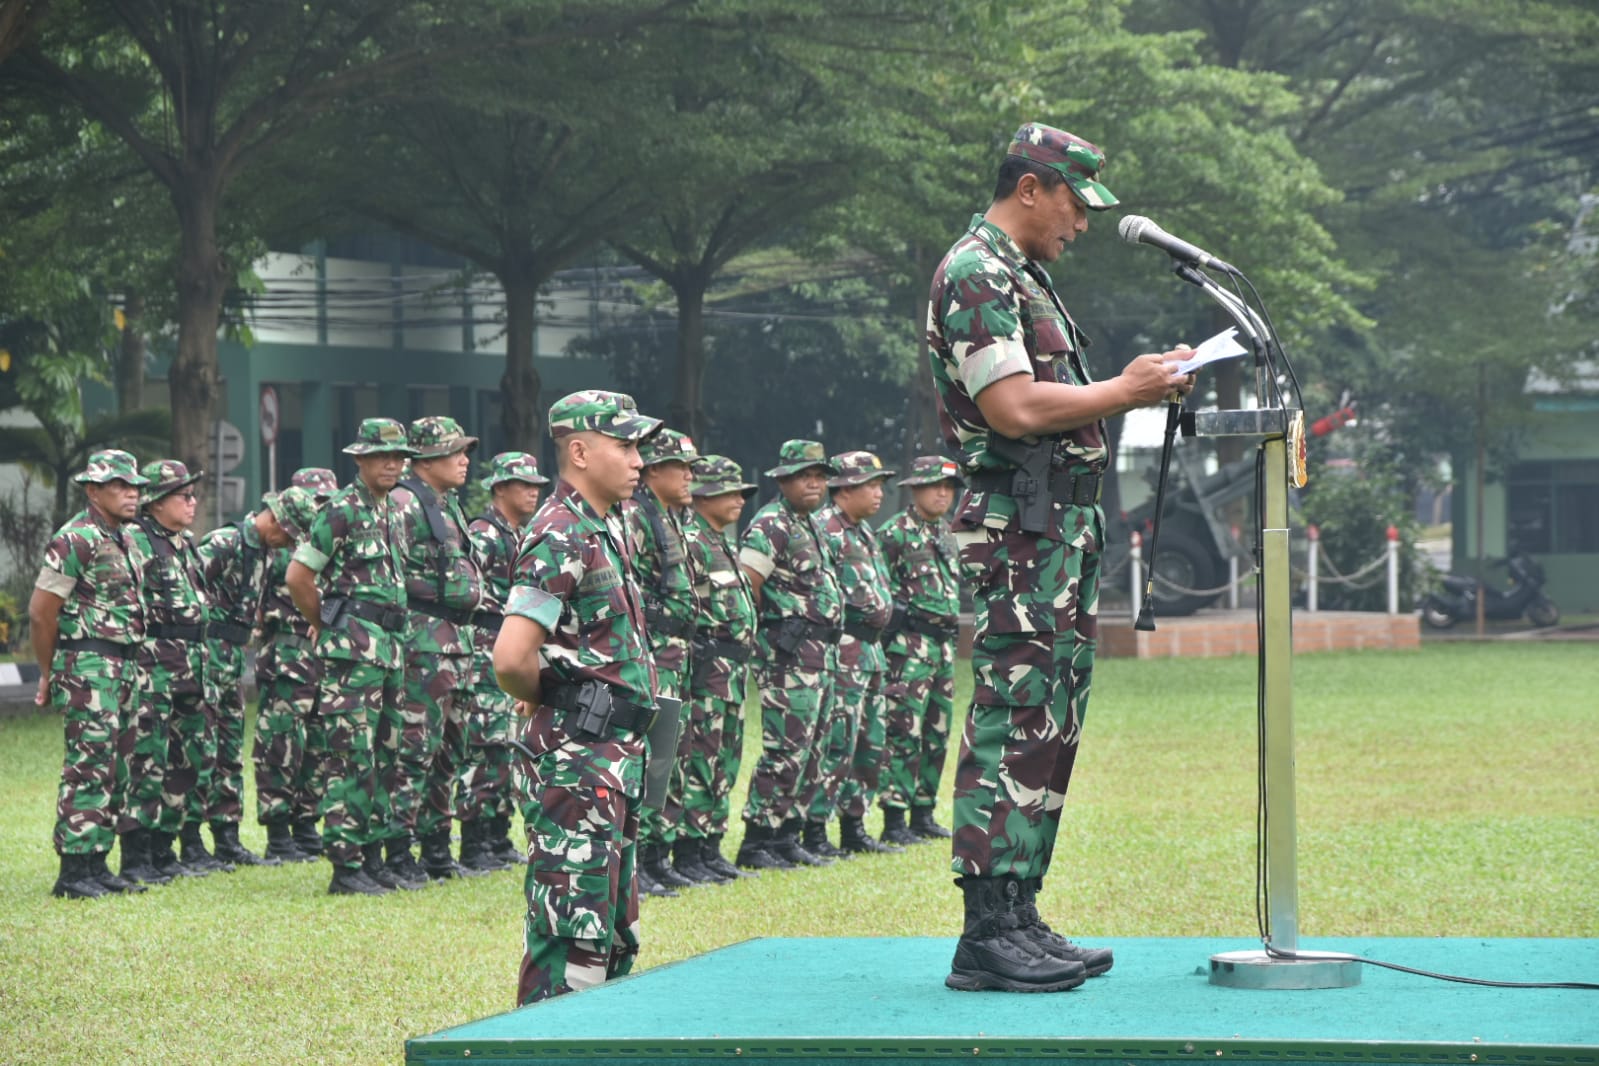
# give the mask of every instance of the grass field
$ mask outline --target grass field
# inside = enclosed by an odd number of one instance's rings
[[[138,897],[76,903],[49,897],[56,862],[49,843],[61,742],[56,720],[36,717],[0,722],[0,1062],[398,1063],[404,1039],[510,1008],[521,947],[520,878],[511,872],[373,900],[328,897],[326,864],[256,869],[181,881]],[[1301,934],[1310,948],[1319,935],[1599,937],[1599,665],[1592,646],[1452,644],[1405,652],[1303,656],[1295,662]],[[1253,936],[1255,660],[1103,661],[1056,861],[1042,902],[1046,918],[1075,937],[1132,936]],[[948,849],[925,845],[898,856],[857,859],[822,870],[774,874],[644,905],[642,968],[757,936],[955,935],[959,902],[947,872]],[[252,823],[244,840],[259,850],[265,837]],[[940,820],[948,822],[948,774]]]

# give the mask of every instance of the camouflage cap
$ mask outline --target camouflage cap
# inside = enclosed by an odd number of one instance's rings
[[[415,450],[415,457],[419,459],[437,458],[452,455],[463,450],[469,453],[476,448],[479,438],[466,435],[458,422],[447,416],[425,416],[412,422],[408,434],[410,443]]]
[[[405,426],[397,420],[386,418],[367,418],[360,423],[356,441],[343,449],[344,453],[357,456],[386,453],[396,453],[409,456],[415,454],[415,449],[411,448]]]
[[[298,470],[291,476],[291,486],[305,488],[319,498],[329,498],[338,492],[338,484],[336,476],[331,469],[325,468],[306,467]]]
[[[660,429],[662,421],[639,413],[632,397],[626,394],[601,390],[583,390],[565,396],[550,407],[548,414],[548,426],[551,436],[557,439],[573,433],[591,431],[618,439],[641,441]]]
[[[268,495],[262,499],[279,524],[297,541],[306,538],[319,509],[318,501],[311,489],[301,486],[291,486],[278,493]]]
[[[1067,182],[1091,210],[1106,210],[1120,202],[1104,185],[1096,180],[1105,162],[1105,154],[1095,145],[1068,132],[1038,123],[1027,123],[1018,130],[1006,154],[1021,157],[1047,166],[1063,175]]]
[[[699,457],[692,462],[693,479],[691,483],[691,493],[697,497],[710,497],[738,491],[747,498],[756,491],[757,486],[743,481],[742,467],[732,459],[722,455],[708,454]]]
[[[191,474],[184,463],[173,459],[148,462],[140,471],[147,484],[141,495],[141,505],[154,502],[195,482],[204,475],[202,470]]]
[[[785,477],[812,467],[821,467],[829,476],[834,472],[833,467],[827,458],[824,446],[819,442],[801,439],[793,439],[783,443],[779,453],[780,465],[765,471],[766,477]]]
[[[498,484],[513,481],[520,481],[535,485],[549,484],[549,479],[540,474],[536,460],[531,454],[519,451],[509,451],[497,454],[490,461],[488,475],[481,480],[482,487],[491,490]]]
[[[140,475],[136,458],[129,452],[116,449],[108,449],[92,453],[84,470],[73,477],[75,483],[105,484],[120,479],[132,486],[143,486],[147,480]]]
[[[909,475],[895,483],[901,486],[912,486],[936,484],[949,479],[964,485],[959,466],[953,461],[938,455],[919,456],[914,460]]]
[[[645,466],[671,461],[679,461],[691,464],[699,455],[692,439],[684,434],[663,426],[660,430],[643,442],[640,447],[641,458]]]
[[[869,451],[859,450],[837,454],[832,460],[834,475],[827,483],[830,488],[846,487],[864,484],[878,478],[888,478],[894,475],[894,470],[884,468],[878,457]]]

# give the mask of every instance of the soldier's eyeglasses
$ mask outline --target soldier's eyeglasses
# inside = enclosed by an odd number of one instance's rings
[[[183,500],[192,501],[197,499],[197,494],[192,491],[175,494],[178,498]]]

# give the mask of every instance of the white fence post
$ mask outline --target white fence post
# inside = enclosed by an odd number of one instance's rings
[[[1307,526],[1308,551],[1307,558],[1308,585],[1307,590],[1307,609],[1311,612],[1318,611],[1319,587],[1319,529],[1314,523]]]
[[[1399,532],[1392,523],[1386,530],[1387,549],[1388,615],[1395,615],[1399,614]]]
[[[1141,558],[1142,534],[1136,529],[1131,532],[1130,544],[1129,567],[1131,578],[1131,612],[1135,619],[1140,612],[1143,595],[1143,584]]]

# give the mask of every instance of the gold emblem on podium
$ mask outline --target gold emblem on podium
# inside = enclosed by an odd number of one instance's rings
[[[1293,410],[1290,415],[1287,436],[1287,446],[1289,465],[1289,481],[1294,488],[1302,488],[1308,481],[1307,458],[1307,445],[1303,410]]]

